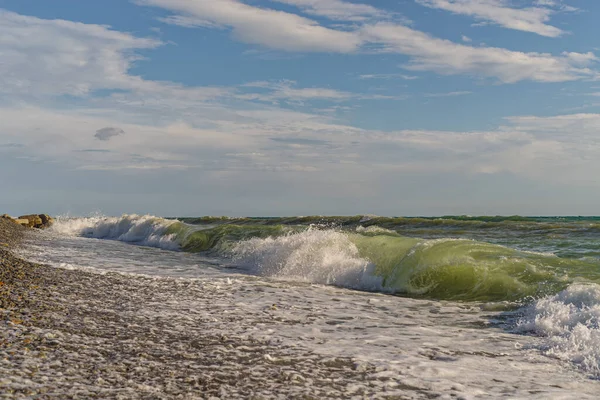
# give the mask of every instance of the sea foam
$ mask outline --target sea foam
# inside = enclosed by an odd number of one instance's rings
[[[232,250],[235,261],[255,274],[283,279],[333,285],[357,289],[373,291],[383,291],[382,278],[374,275],[375,265],[359,255],[359,250],[346,234],[332,230],[309,229],[303,232],[285,235],[280,237],[254,238],[237,243]]]
[[[583,370],[596,378],[600,378],[600,285],[592,284],[573,284],[563,291],[555,295],[538,300],[525,309],[525,315],[518,325],[518,329],[523,332],[533,333],[546,338],[543,345],[544,352],[549,355],[576,364]]]
[[[77,218],[59,217],[56,222],[50,229],[57,233],[69,236],[79,236],[91,238],[115,240],[146,246],[160,248],[168,250],[178,250],[180,246],[175,236],[167,234],[168,228],[179,221],[165,219],[149,215],[141,215],[132,214],[119,217],[112,217],[98,216],[83,218]]]

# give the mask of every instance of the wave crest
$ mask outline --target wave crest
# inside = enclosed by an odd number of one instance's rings
[[[310,229],[306,231],[277,237],[255,238],[237,243],[232,249],[235,261],[252,272],[259,275],[313,283],[326,284],[371,291],[383,291],[383,278],[375,275],[375,266],[368,260],[360,256],[359,250],[346,234],[337,231]]]
[[[97,216],[85,218],[78,218],[58,217],[55,224],[50,229],[50,231],[69,236],[79,236],[91,238],[115,240],[146,246],[161,248],[168,250],[179,250],[179,244],[175,234],[167,234],[167,230],[173,225],[179,223],[177,220],[169,220],[149,215],[141,215],[132,214],[119,217],[113,217]]]

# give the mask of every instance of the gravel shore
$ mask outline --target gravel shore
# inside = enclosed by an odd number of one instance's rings
[[[37,286],[39,279],[36,272],[37,266],[22,260],[14,256],[9,250],[18,245],[26,229],[6,219],[0,218],[0,311],[11,310],[14,312],[26,308],[31,298],[29,294],[33,287]],[[0,340],[0,345],[4,344]]]
[[[418,388],[400,387],[390,378],[372,378],[373,368],[355,365],[351,359],[322,357],[300,349],[252,338],[242,334],[246,325],[255,324],[262,318],[274,318],[267,313],[249,316],[248,321],[224,317],[220,311],[211,312],[214,301],[227,301],[226,292],[209,283],[165,278],[155,279],[112,273],[102,274],[37,265],[21,260],[10,253],[9,248],[18,244],[19,239],[27,230],[0,219],[0,243],[6,243],[0,253],[0,398],[89,398],[142,399],[245,398],[423,398]],[[387,387],[402,391],[406,396],[392,396]],[[207,329],[218,319],[219,329]],[[282,318],[278,323],[293,323]]]

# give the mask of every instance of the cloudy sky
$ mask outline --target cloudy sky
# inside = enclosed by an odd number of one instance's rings
[[[104,214],[149,213],[168,216],[215,215],[297,215],[320,214],[441,215],[445,214],[600,215],[600,62],[599,0],[245,0],[0,0],[0,213]]]

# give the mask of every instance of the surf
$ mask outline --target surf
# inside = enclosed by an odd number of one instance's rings
[[[58,233],[100,239],[107,239],[177,251],[210,253],[227,259],[248,273],[277,279],[338,286],[367,291],[376,291],[414,297],[468,301],[502,301],[517,302],[558,293],[576,281],[600,282],[599,264],[597,259],[583,259],[563,258],[550,254],[526,251],[476,240],[455,238],[429,239],[402,236],[395,231],[374,225],[365,228],[361,224],[354,229],[346,229],[325,224],[297,225],[275,224],[250,224],[246,218],[244,224],[231,223],[238,220],[211,220],[212,224],[194,225],[173,219],[167,219],[151,216],[125,215],[121,217],[100,217],[69,219],[59,218],[52,230]]]

